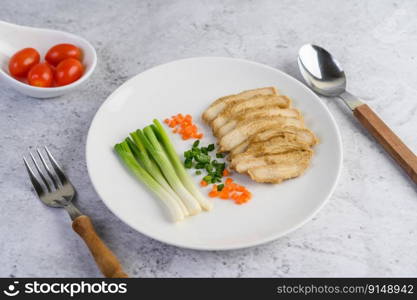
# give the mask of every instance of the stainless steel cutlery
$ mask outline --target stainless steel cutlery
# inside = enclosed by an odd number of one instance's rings
[[[82,213],[72,202],[76,196],[76,190],[46,146],[43,150],[39,149],[36,150],[38,159],[30,152],[31,163],[23,156],[24,163],[33,186],[39,198],[45,205],[57,208],[64,208],[68,213],[72,220],[72,228],[85,242],[95,260],[97,265],[105,277],[116,278],[121,278],[128,277],[122,268],[117,258],[113,253],[100,238],[97,234],[90,218]]]
[[[298,61],[299,69],[307,84],[316,92],[324,96],[333,97],[337,97],[343,100],[347,106],[351,109],[354,115],[358,120],[396,162],[408,175],[414,183],[417,183],[417,157],[401,140],[379,117],[368,105],[364,103],[357,97],[353,95],[346,90],[346,84],[347,82],[345,73],[338,61],[326,50],[316,45],[306,44],[300,48],[299,52]]]

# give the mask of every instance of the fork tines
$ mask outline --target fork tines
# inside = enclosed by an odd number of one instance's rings
[[[48,161],[45,159],[40,150],[41,149],[35,149],[38,155],[43,168],[40,167],[38,163],[33,154],[30,151],[29,154],[37,172],[38,176],[37,176],[25,157],[23,157],[24,163],[30,178],[35,190],[39,196],[47,192],[51,192],[53,188],[57,189],[67,183],[68,179],[57,162],[52,155],[46,146],[44,146],[44,150],[46,154]],[[37,178],[40,177],[41,181]],[[44,189],[45,186],[46,192]]]

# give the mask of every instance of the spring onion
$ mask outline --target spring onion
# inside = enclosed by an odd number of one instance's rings
[[[142,164],[145,170],[174,198],[181,207],[183,212],[186,217],[190,214],[187,209],[181,200],[178,196],[173,190],[164,177],[156,163],[149,155],[140,139],[137,130],[136,132],[129,133],[133,140],[127,138],[126,140],[132,150],[133,154],[137,157],[138,161]]]
[[[165,153],[164,149],[158,141],[155,135],[154,131],[150,125],[144,128],[143,132],[137,130],[139,138],[145,147],[150,153],[157,163],[168,182],[172,188],[183,201],[188,210],[190,215],[194,215],[200,212],[201,208],[195,197],[185,188],[179,176],[176,172],[175,165],[173,165],[168,157],[170,153]],[[181,166],[185,173],[184,168],[181,163]]]
[[[175,171],[182,183],[186,188],[197,200],[203,209],[207,210],[211,210],[212,206],[212,203],[202,195],[200,191],[195,184],[190,176],[185,169],[176,152],[174,147],[171,142],[168,136],[160,122],[154,118],[153,124],[154,123],[151,127],[153,131],[166,153]],[[149,132],[145,127],[145,132]]]
[[[132,152],[128,142],[124,140],[124,142],[115,145],[115,150],[118,155],[123,162],[130,171],[152,191],[166,206],[168,210],[174,221],[181,221],[184,217],[183,211],[177,201],[173,198],[171,194],[164,189],[138,162]]]

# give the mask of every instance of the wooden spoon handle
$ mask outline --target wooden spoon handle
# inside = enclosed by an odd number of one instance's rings
[[[362,104],[354,109],[353,112],[356,117],[362,125],[366,128],[391,156],[403,169],[410,177],[414,183],[417,183],[417,157],[400,139],[378,116],[368,105]]]
[[[108,278],[128,278],[127,274],[124,272],[120,263],[117,258],[109,248],[108,248],[97,234],[92,223],[90,218],[88,216],[82,215],[73,220],[72,227],[75,232],[82,238],[88,247],[98,266],[104,276]]]

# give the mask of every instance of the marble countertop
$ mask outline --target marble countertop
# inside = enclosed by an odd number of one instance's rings
[[[373,107],[413,151],[417,153],[417,58],[417,1],[339,1],[329,0],[307,1],[186,1],[87,1],[79,0],[67,1],[39,0],[32,6],[21,0],[2,0],[0,4],[0,19],[18,24],[59,29],[79,34],[91,41],[98,51],[99,64],[93,77],[78,91],[53,100],[36,100],[20,94],[0,82],[0,151],[2,158],[0,166],[0,277],[38,276],[79,277],[101,276],[83,243],[72,231],[69,220],[64,211],[46,208],[34,197],[21,161],[22,154],[31,147],[47,144],[65,166],[79,193],[79,207],[92,217],[101,236],[117,254],[129,274],[140,277],[165,277],[358,276],[417,276],[417,188],[360,127],[342,104],[332,99],[325,99],[341,130],[344,146],[344,167],[337,189],[328,203],[314,219],[300,229],[279,240],[255,248],[222,252],[209,252],[181,249],[152,240],[134,231],[114,216],[99,199],[88,178],[84,152],[86,135],[91,121],[97,109],[111,92],[129,78],[155,65],[182,58],[196,56],[225,56],[249,59],[270,65],[300,79],[295,59],[299,47],[305,43],[312,42],[325,46],[337,55],[349,75],[349,89]]]

